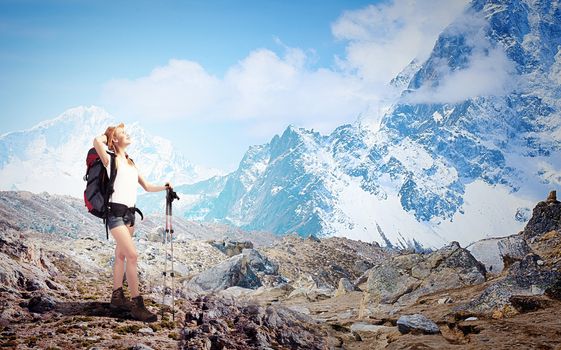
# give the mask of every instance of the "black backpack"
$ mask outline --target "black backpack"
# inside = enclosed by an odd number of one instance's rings
[[[105,225],[109,209],[109,199],[113,191],[113,187],[117,172],[115,162],[115,156],[113,153],[107,152],[110,156],[111,160],[111,173],[108,179],[107,172],[95,148],[91,148],[88,152],[86,159],[87,171],[83,179],[87,182],[85,191],[84,192],[84,201],[89,213],[95,216],[103,219]],[[107,239],[108,237],[108,230],[106,225]]]

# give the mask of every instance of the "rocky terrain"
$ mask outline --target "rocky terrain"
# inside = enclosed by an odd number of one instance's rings
[[[151,310],[159,312],[158,322],[147,324],[132,320],[128,313],[112,311],[109,307],[113,242],[105,240],[102,224],[88,232],[89,219],[79,202],[66,197],[14,192],[0,192],[0,344],[1,348],[28,349],[176,349],[508,349],[561,349],[561,230],[561,205],[554,193],[535,206],[530,220],[522,232],[465,248],[454,242],[432,252],[420,253],[388,249],[375,244],[335,237],[322,239],[289,235],[279,239],[263,233],[251,233],[187,222],[178,224],[174,250],[176,278],[173,309],[169,279],[164,288],[162,274],[165,254],[161,227],[147,219],[138,223],[138,234],[135,239],[140,255],[141,288]],[[488,272],[490,261],[501,261],[500,267]],[[68,210],[69,215],[49,216],[57,210]],[[53,230],[39,230],[48,221]]]

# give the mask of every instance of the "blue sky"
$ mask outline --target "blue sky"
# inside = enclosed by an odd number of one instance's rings
[[[438,34],[463,8],[465,0],[447,1],[410,0],[377,2],[356,0],[336,1],[81,1],[10,1],[0,0],[0,134],[28,128],[78,105],[99,105],[125,123],[138,121],[152,133],[169,138],[193,163],[230,170],[234,170],[249,145],[267,142],[290,124],[314,129],[327,133],[340,124],[352,122],[360,115],[380,116],[392,95],[385,84],[415,57],[422,58],[427,56]]]

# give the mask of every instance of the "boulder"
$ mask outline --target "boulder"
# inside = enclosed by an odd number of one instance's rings
[[[249,266],[256,272],[261,272],[268,275],[274,275],[278,274],[278,269],[279,269],[278,265],[272,262],[268,259],[262,255],[255,249],[243,249],[242,253]]]
[[[366,288],[370,301],[375,304],[381,303],[390,304],[394,303],[402,296],[407,293],[410,293],[418,287],[421,281],[408,275],[406,271],[399,269],[388,264],[387,264],[377,266],[370,270]]]
[[[492,314],[498,312],[504,313],[505,308],[515,312],[515,309],[512,304],[512,296],[524,296],[549,295],[557,298],[561,296],[561,272],[550,269],[537,263],[541,260],[539,256],[534,254],[528,254],[525,258],[512,264],[509,268],[506,276],[488,287],[476,298],[470,302],[457,308],[457,309],[475,313]]]
[[[254,289],[262,285],[258,278],[252,270],[248,268],[247,262],[244,260],[244,256],[240,254],[229,259],[209,269],[202,272],[190,280],[188,284],[188,288],[203,291],[219,291],[234,286]]]
[[[561,231],[561,202],[557,201],[556,195],[550,193],[550,195],[546,201],[539,202],[533,210],[532,217],[529,221],[524,229],[523,234],[524,238],[528,240],[553,230]]]
[[[403,334],[411,332],[413,333],[434,334],[440,333],[439,327],[432,321],[423,315],[419,314],[415,314],[411,315],[404,315],[399,318],[397,322],[398,330]]]
[[[353,267],[354,272],[360,275],[367,271],[368,270],[373,267],[373,263],[367,260],[358,260],[354,262]]]
[[[52,310],[56,308],[58,301],[52,297],[48,295],[43,294],[39,294],[31,298],[28,303],[28,308],[30,312],[39,313],[44,313]]]
[[[328,348],[328,335],[318,327],[309,316],[276,305],[262,306],[251,303],[241,303],[237,301],[209,296],[205,296],[192,300],[186,300],[184,326],[181,333],[183,347],[191,349],[256,349],[283,348],[319,350]]]
[[[378,346],[375,348],[381,348],[389,343],[388,340],[393,334],[394,337],[399,335],[399,333],[394,326],[392,327],[380,325],[375,325],[362,322],[358,322],[352,324],[350,328],[351,333],[355,339],[362,341],[374,342]]]
[[[255,289],[263,285],[262,281],[264,276],[271,275],[275,275],[273,282],[281,282],[282,278],[277,275],[278,267],[257,251],[253,249],[244,249],[242,253],[232,257],[209,269],[202,272],[190,280],[187,284],[187,288],[198,291],[211,292],[215,292],[236,286],[251,289]]]
[[[362,310],[382,304],[391,304],[408,305],[412,304],[421,296],[442,290],[477,284],[485,282],[485,267],[471,255],[468,250],[461,248],[457,242],[453,242],[448,245],[430,254],[410,254],[393,257],[385,262],[374,267],[368,273],[368,278],[365,289],[365,296],[363,300]]]
[[[561,256],[559,252],[561,248],[561,203],[557,201],[555,193],[551,193],[546,201],[539,202],[533,210],[533,215],[520,235],[509,237],[503,241],[505,254],[510,257],[515,257],[514,261],[502,278],[495,281],[484,290],[480,295],[470,302],[455,308],[459,310],[475,313],[486,313],[495,317],[506,317],[516,314],[518,309],[524,309],[526,306],[518,306],[516,302],[533,299],[525,297],[544,295],[561,300]],[[525,252],[529,252],[521,259],[520,258]]]
[[[525,256],[531,252],[531,250],[525,239],[520,235],[514,235],[502,239],[497,242],[497,245],[505,267],[512,265],[516,261],[522,260]]]
[[[339,282],[338,288],[335,294],[336,297],[339,296],[346,294],[355,290],[355,286],[346,278],[341,278]]]
[[[483,264],[487,272],[493,274],[500,274],[504,268],[503,259],[499,250],[498,243],[502,238],[487,238],[475,242],[466,247],[466,248],[474,257],[476,259]]]

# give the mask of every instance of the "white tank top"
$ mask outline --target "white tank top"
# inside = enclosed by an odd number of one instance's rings
[[[123,204],[129,207],[135,206],[136,202],[138,182],[138,171],[136,167],[128,164],[127,160],[122,161],[119,157],[116,157],[117,169],[117,173],[114,184],[114,191],[109,201],[111,202]],[[110,176],[111,170],[111,160],[106,168],[108,176]]]

